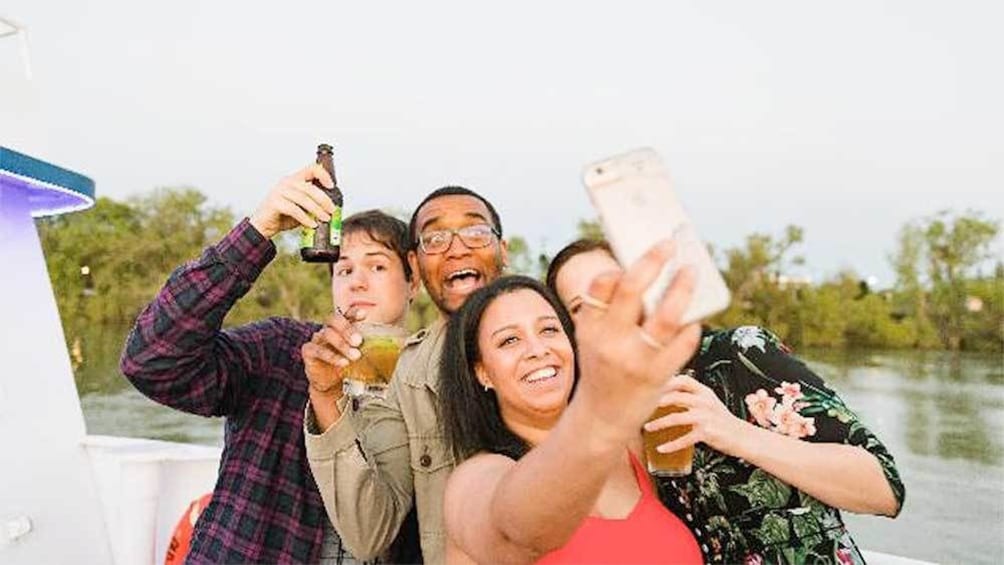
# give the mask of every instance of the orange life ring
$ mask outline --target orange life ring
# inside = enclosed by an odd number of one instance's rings
[[[188,555],[195,525],[199,516],[211,499],[212,493],[208,493],[192,501],[179,520],[172,534],[165,558],[164,565],[181,565]]]

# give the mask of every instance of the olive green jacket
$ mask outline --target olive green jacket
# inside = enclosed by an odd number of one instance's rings
[[[392,543],[414,500],[416,504],[423,556],[426,563],[438,564],[445,562],[445,534],[442,505],[446,481],[455,464],[444,439],[438,416],[439,364],[445,333],[445,322],[438,322],[410,337],[403,349],[385,399],[371,401],[354,413],[343,401],[342,417],[326,431],[319,434],[309,402],[306,409],[305,434],[307,457],[329,517],[347,548],[359,559],[371,559],[384,552]]]

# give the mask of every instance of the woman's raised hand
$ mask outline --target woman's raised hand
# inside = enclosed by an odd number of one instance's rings
[[[576,324],[580,377],[576,396],[583,395],[597,418],[626,439],[637,432],[656,407],[672,375],[678,373],[694,354],[700,338],[699,324],[682,324],[681,319],[693,295],[694,277],[691,269],[681,269],[676,275],[653,313],[646,317],[644,313],[643,296],[674,252],[672,243],[667,241],[655,246],[622,273],[603,273],[593,281],[583,301],[583,310]]]

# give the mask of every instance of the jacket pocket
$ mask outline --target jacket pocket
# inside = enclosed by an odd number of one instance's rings
[[[417,475],[428,475],[449,467],[453,467],[453,458],[442,437],[414,437],[410,439],[411,445],[410,454],[412,471]]]

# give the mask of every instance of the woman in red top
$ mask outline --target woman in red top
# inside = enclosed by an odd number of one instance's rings
[[[451,320],[444,343],[439,394],[446,438],[458,459],[466,460],[455,469],[447,485],[444,506],[448,562],[643,563],[701,563],[701,553],[689,529],[658,502],[641,460],[641,425],[658,403],[670,377],[684,365],[696,348],[700,330],[694,325],[682,326],[678,320],[691,295],[692,279],[689,273],[679,276],[656,313],[644,320],[641,297],[671,253],[665,245],[656,247],[625,273],[599,277],[590,288],[593,305],[575,325],[581,352],[577,360],[571,320],[557,298],[539,282],[525,277],[505,277],[474,293]]]

